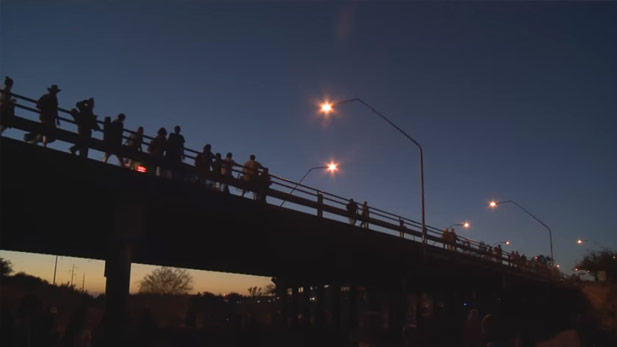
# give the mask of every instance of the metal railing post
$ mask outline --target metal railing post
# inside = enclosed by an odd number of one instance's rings
[[[399,233],[401,238],[404,238],[405,230],[406,229],[405,226],[404,222],[402,218],[399,218],[400,229]],[[412,237],[413,239],[413,236]]]
[[[317,195],[317,200],[318,206],[317,211],[317,215],[319,218],[323,218],[323,196],[321,192],[318,192]]]

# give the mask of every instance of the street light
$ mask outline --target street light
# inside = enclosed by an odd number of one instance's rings
[[[469,229],[470,227],[470,223],[466,221],[467,222],[461,223],[456,223],[452,224],[447,228],[453,228],[453,226],[461,226],[465,229]]]
[[[500,244],[504,244],[508,246],[512,243],[508,240],[505,241],[503,241],[495,243],[493,246],[494,247]]]
[[[331,173],[332,174],[334,174],[338,169],[338,164],[332,161],[331,162],[325,165],[321,166],[313,167],[307,170],[307,171],[301,179],[296,183],[294,187],[289,194],[291,195],[296,190],[298,186],[308,175],[308,174],[314,170],[321,169],[325,169]],[[280,205],[279,207],[282,207],[287,200],[284,200]]]
[[[423,244],[426,245],[427,241],[427,232],[425,222],[424,186],[423,156],[423,150],[420,144],[407,133],[370,105],[361,99],[359,98],[354,98],[332,103],[327,101],[321,104],[321,111],[327,115],[334,110],[335,107],[344,104],[352,102],[356,102],[360,103],[369,109],[374,113],[380,117],[397,130],[409,140],[418,147],[420,156],[420,172],[421,194],[421,214],[422,234]]]
[[[554,258],[552,242],[552,232],[551,228],[534,215],[532,213],[516,202],[512,200],[499,201],[495,201],[493,200],[489,202],[489,207],[495,209],[493,208],[497,208],[500,204],[510,203],[513,204],[519,208],[533,218],[548,230],[549,234],[550,251],[551,259],[551,264],[554,264],[555,259]]]
[[[594,243],[597,246],[601,248],[603,247],[597,242],[593,240],[589,239],[579,239],[575,242],[579,245],[581,245],[588,242]]]

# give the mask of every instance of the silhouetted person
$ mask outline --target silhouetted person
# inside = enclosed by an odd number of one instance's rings
[[[208,186],[208,179],[210,179],[213,156],[210,144],[206,144],[204,147],[202,152],[198,154],[195,158],[195,166],[197,174],[199,184],[203,186]]]
[[[74,119],[78,129],[78,141],[75,145],[70,147],[71,153],[75,154],[78,149],[80,152],[80,157],[87,158],[89,147],[89,142],[92,134],[92,130],[100,130],[96,120],[96,117],[93,112],[94,104],[94,98],[80,101],[76,103],[77,109],[71,109],[71,115]]]
[[[263,168],[263,169],[260,175],[258,176],[257,181],[257,199],[264,202],[266,201],[267,193],[267,191],[271,184],[272,184],[271,179],[268,168]]]
[[[213,188],[219,188],[223,185],[220,182],[222,178],[222,168],[223,162],[222,157],[220,153],[216,153],[216,154],[212,162],[212,172],[211,176],[214,181],[213,186]]]
[[[441,236],[442,245],[444,249],[447,249],[448,247],[449,242],[450,238],[450,230],[449,228],[445,228],[442,233]]]
[[[368,229],[369,206],[368,208],[367,201],[364,201],[362,205],[361,216],[361,222],[360,226]]]
[[[257,161],[254,159],[256,158],[254,154],[251,154],[249,160],[244,163],[243,170],[243,175],[242,177],[244,185],[245,186],[242,192],[243,197],[248,190],[253,190],[252,186],[253,186],[257,177],[259,169],[263,169],[263,166]],[[254,199],[256,199],[256,194],[254,194]]]
[[[124,166],[124,161],[119,153],[122,151],[122,137],[124,129],[124,121],[126,117],[122,112],[117,117],[117,118],[112,121],[107,129],[104,129],[104,139],[108,139],[105,144],[107,146],[105,154],[103,158],[103,162],[107,162],[109,158],[112,154],[116,156],[121,166]]]
[[[458,239],[455,231],[454,228],[452,228],[450,229],[449,240],[449,249],[452,251],[456,251],[456,247],[457,241]]]
[[[174,133],[170,134],[167,140],[167,144],[165,156],[168,165],[170,166],[169,175],[172,179],[176,175],[182,176],[182,162],[185,157],[184,152],[184,145],[185,141],[184,137],[180,133],[181,129],[180,126],[175,126]]]
[[[139,152],[142,152],[143,136],[144,129],[141,125],[136,132],[130,134],[125,144],[129,156],[133,156]],[[131,169],[134,169],[134,160],[128,157],[127,164]]]
[[[356,202],[352,199],[351,198],[346,206],[346,208],[348,213],[349,223],[355,226],[355,225],[357,218],[357,214],[358,206]]]
[[[228,152],[225,159],[222,161],[221,170],[222,179],[223,181],[221,189],[224,193],[229,193],[228,183],[233,179],[233,169],[234,165],[238,165],[232,158],[232,153]]]
[[[44,134],[36,135],[33,141],[28,141],[36,143],[42,141],[44,146],[46,147],[48,143],[55,141],[55,137],[54,133],[57,125],[61,125],[58,116],[58,106],[57,93],[61,91],[55,84],[48,88],[48,93],[43,95],[37,102],[36,106],[40,111],[39,117]]]
[[[503,262],[502,261],[502,249],[500,245],[497,245],[494,250],[495,254],[496,261],[499,263]]]
[[[0,134],[2,134],[5,129],[11,127],[13,122],[14,114],[14,109],[16,100],[11,97],[11,92],[14,82],[10,77],[6,76],[4,82],[4,87],[0,93]]]
[[[167,140],[166,138],[167,132],[164,128],[160,128],[157,133],[157,136],[150,142],[148,147],[148,151],[151,155],[154,163],[154,167],[156,167],[156,173],[159,177],[161,174],[160,163],[162,162],[163,156],[166,149],[167,144]]]

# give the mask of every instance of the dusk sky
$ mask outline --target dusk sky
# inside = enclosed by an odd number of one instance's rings
[[[547,230],[511,204],[490,211],[489,200],[514,200],[526,207],[552,228],[556,261],[567,273],[592,245],[576,246],[577,238],[590,239],[603,246],[617,248],[617,2],[496,2],[448,3],[299,2],[115,1],[42,1],[2,0],[0,7],[0,77],[12,76],[16,93],[37,98],[52,84],[60,85],[59,105],[69,109],[79,100],[94,96],[98,118],[126,113],[125,128],[145,127],[146,134],[154,134],[159,127],[181,126],[189,148],[200,149],[209,142],[217,153],[233,152],[235,160],[243,163],[251,153],[275,175],[297,180],[310,168],[335,159],[342,169],[336,176],[314,171],[305,182],[309,185],[420,221],[419,156],[415,146],[360,104],[344,104],[327,120],[318,111],[320,101],[361,97],[413,136],[424,147],[426,223],[440,228],[469,219],[473,228],[458,233],[489,243],[511,240],[509,248],[531,256],[550,253]],[[196,291],[245,291],[250,285],[267,285],[268,278],[230,276],[196,271]],[[12,261],[16,269],[51,280],[54,257],[2,251],[0,255]],[[102,262],[63,258],[59,277],[65,283],[73,261],[80,281],[85,270],[90,291],[101,292],[103,287]],[[150,268],[133,266],[132,287]],[[3,135],[20,138],[18,130],[7,130]],[[67,148],[56,142],[54,148]]]

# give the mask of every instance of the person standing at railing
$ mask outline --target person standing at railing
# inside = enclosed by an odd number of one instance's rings
[[[201,186],[209,187],[209,183],[208,180],[211,175],[211,171],[213,155],[211,151],[211,144],[206,144],[203,149],[203,151],[196,156],[194,164],[196,169],[197,174],[198,182]]]
[[[447,234],[446,242],[447,244],[447,248],[451,251],[456,251],[456,245],[458,238],[457,236],[454,228],[450,228]]]
[[[244,185],[242,193],[242,197],[244,197],[245,193],[250,190],[255,191],[254,185],[258,174],[258,170],[264,168],[259,162],[255,160],[256,156],[252,153],[249,160],[244,163],[243,170],[243,174],[242,178]],[[254,191],[253,198],[257,200],[257,195]]]
[[[16,100],[11,97],[11,92],[14,82],[10,77],[6,76],[4,82],[4,88],[0,92],[0,134],[2,134],[5,129],[11,127],[14,116],[14,109]]]
[[[224,193],[229,193],[229,189],[228,186],[229,182],[233,179],[233,166],[240,166],[232,158],[232,153],[228,152],[225,159],[221,162],[221,172],[222,178],[221,191],[226,192]]]
[[[78,129],[78,142],[69,148],[69,149],[72,154],[76,154],[77,149],[80,153],[80,157],[87,159],[89,147],[89,141],[93,130],[100,130],[93,111],[94,105],[94,98],[83,100],[76,103],[77,109],[72,109],[70,113],[74,119]]]
[[[181,128],[177,124],[174,128],[174,133],[170,134],[167,140],[167,146],[165,156],[166,161],[169,166],[168,175],[170,178],[179,177],[183,177],[182,163],[185,158],[184,150],[185,138],[180,134]]]
[[[222,185],[220,182],[221,182],[222,172],[222,166],[223,162],[222,157],[220,153],[216,153],[212,162],[212,172],[211,176],[213,181],[213,185],[212,185],[214,189],[220,189]]]
[[[44,134],[35,135],[32,140],[33,134],[26,134],[24,137],[28,142],[37,143],[42,141],[44,146],[46,147],[48,143],[55,141],[54,133],[57,125],[61,125],[58,116],[58,102],[57,95],[61,90],[55,84],[48,88],[48,92],[38,99],[36,106],[40,111],[39,117]]]
[[[442,233],[441,235],[442,247],[447,250],[450,237],[450,230],[449,228],[445,228]]]
[[[257,188],[256,195],[257,193],[257,198],[259,201],[266,202],[267,192],[270,185],[272,184],[271,179],[268,168],[263,168],[263,169],[261,173],[257,178]]]
[[[502,256],[503,252],[501,247],[502,246],[498,245],[494,248],[494,252],[496,260],[500,265],[502,262]]]
[[[142,152],[143,135],[144,129],[141,125],[136,132],[130,134],[128,139],[125,144],[128,152],[130,156],[132,156],[139,152]],[[135,169],[135,161],[129,157],[126,162],[126,165],[132,169]]]
[[[364,201],[362,205],[361,218],[361,222],[360,226],[368,229],[368,228],[369,208],[367,202],[368,201]]]
[[[161,169],[160,164],[163,159],[163,155],[166,149],[167,144],[167,140],[166,138],[167,132],[165,128],[160,128],[157,133],[157,136],[150,142],[148,147],[148,151],[151,155],[154,163],[154,167],[156,168],[156,175],[159,176],[161,175]]]
[[[104,140],[106,147],[106,152],[103,158],[103,162],[107,163],[108,160],[112,154],[116,156],[121,166],[124,166],[124,161],[120,154],[122,150],[122,137],[124,129],[124,125],[123,123],[126,117],[122,112],[117,117],[117,118],[112,121],[107,128],[104,129]]]
[[[348,214],[349,222],[350,224],[355,226],[355,225],[357,218],[358,204],[352,199],[351,198],[346,206],[346,207]]]

